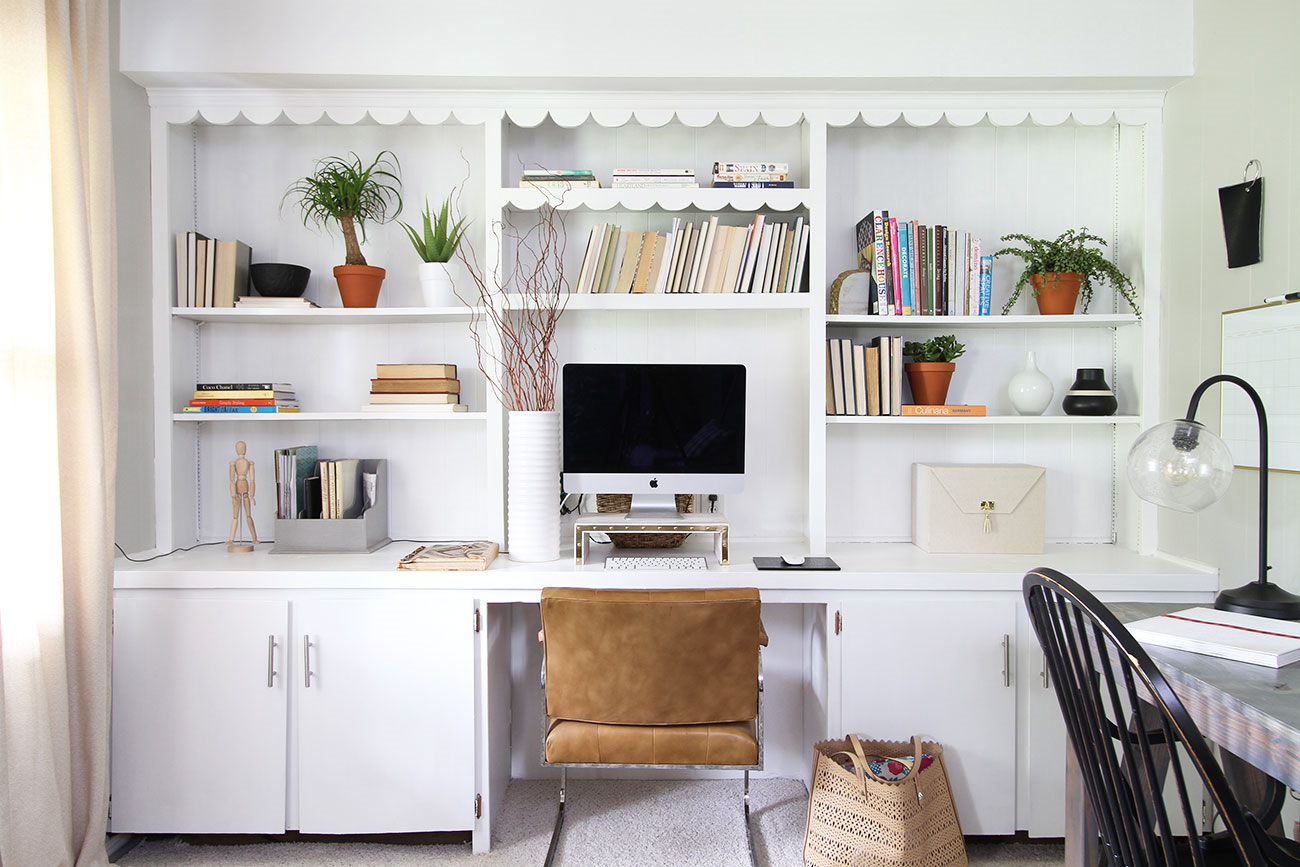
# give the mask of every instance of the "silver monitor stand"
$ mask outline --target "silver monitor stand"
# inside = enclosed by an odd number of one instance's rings
[[[629,512],[627,516],[627,520],[663,522],[667,521],[680,521],[684,518],[677,510],[674,494],[639,494],[633,494]]]

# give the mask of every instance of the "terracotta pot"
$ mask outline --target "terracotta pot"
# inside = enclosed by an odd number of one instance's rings
[[[914,403],[918,405],[936,406],[945,405],[951,380],[955,370],[955,363],[925,362],[911,362],[904,365],[911,387]]]
[[[1040,315],[1069,315],[1075,312],[1081,284],[1081,275],[1073,272],[1049,273],[1031,275],[1030,282],[1036,296]]]
[[[333,272],[337,282],[343,306],[347,308],[376,308],[381,287],[386,273],[385,269],[366,265],[342,265],[334,267]]]

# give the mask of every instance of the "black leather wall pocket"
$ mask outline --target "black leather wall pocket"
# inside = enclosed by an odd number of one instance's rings
[[[1236,268],[1255,264],[1261,261],[1262,206],[1264,184],[1263,177],[1257,177],[1239,184],[1223,187],[1218,190],[1225,237],[1228,268]]]

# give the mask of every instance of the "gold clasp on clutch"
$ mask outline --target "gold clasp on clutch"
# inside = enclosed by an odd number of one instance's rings
[[[980,508],[984,515],[983,526],[983,531],[986,535],[992,532],[992,514],[995,507],[994,501],[988,500],[980,502]]]

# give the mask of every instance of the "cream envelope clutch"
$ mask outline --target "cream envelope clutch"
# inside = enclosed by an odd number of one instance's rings
[[[913,469],[913,542],[923,550],[933,553],[1042,553],[1044,549],[1045,521],[1045,467],[1020,464],[937,464],[915,463]]]

